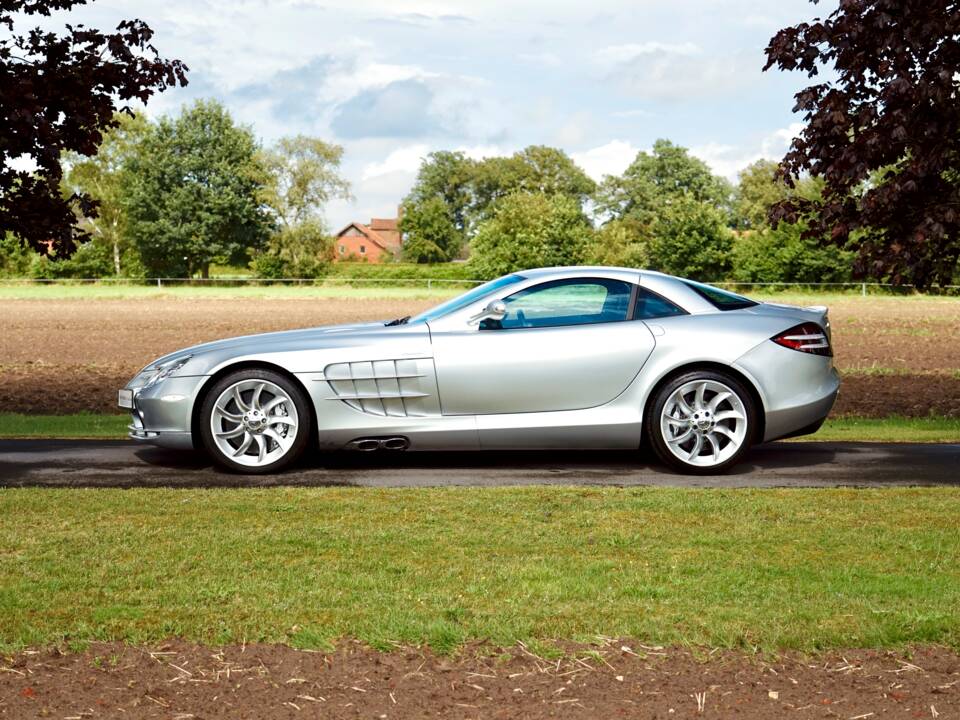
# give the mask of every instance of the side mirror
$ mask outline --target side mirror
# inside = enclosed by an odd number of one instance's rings
[[[507,312],[505,303],[501,300],[493,300],[487,304],[481,312],[471,317],[469,321],[470,325],[478,324],[485,320],[501,320],[506,316]]]

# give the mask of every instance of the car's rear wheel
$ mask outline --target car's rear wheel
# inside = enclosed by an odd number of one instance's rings
[[[685,373],[673,379],[660,388],[648,409],[645,426],[651,445],[659,458],[670,467],[688,474],[714,474],[722,472],[740,461],[749,450],[757,423],[757,410],[752,396],[738,379],[725,373],[704,370]]]
[[[302,455],[308,444],[311,430],[311,416],[306,395],[296,384],[280,373],[265,369],[253,368],[232,373],[219,380],[206,395],[201,411],[201,434],[205,448],[217,464],[232,471],[248,474],[264,474],[278,472],[291,465]]]

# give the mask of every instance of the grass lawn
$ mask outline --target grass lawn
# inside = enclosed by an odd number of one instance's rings
[[[796,490],[540,488],[177,490],[0,490],[0,650],[60,643],[76,648],[91,640],[156,641],[173,636],[209,643],[270,641],[317,649],[347,635],[380,647],[425,642],[444,652],[476,638],[507,646],[516,642],[627,636],[653,643],[758,649],[884,647],[924,641],[960,647],[960,492],[954,489]]]
[[[960,418],[929,417],[925,418],[908,418],[894,417],[878,419],[870,418],[843,417],[829,419],[817,434],[801,437],[797,441],[864,441],[887,442],[960,442]],[[117,439],[127,437],[128,415],[110,415],[84,414],[53,416],[0,413],[0,438],[88,438]]]
[[[31,415],[15,413],[0,413],[0,438],[42,438],[65,439],[118,439],[127,437],[127,427],[130,422],[130,415],[83,413],[68,415]]]

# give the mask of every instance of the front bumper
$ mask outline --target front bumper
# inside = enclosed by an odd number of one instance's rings
[[[132,391],[132,407],[124,409],[131,413],[131,422],[128,426],[128,434],[131,439],[164,447],[183,449],[193,448],[192,417],[194,403],[207,376],[170,377],[146,389],[137,385],[137,377],[123,389]]]

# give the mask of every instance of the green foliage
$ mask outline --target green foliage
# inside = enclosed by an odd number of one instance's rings
[[[643,226],[630,220],[612,220],[600,228],[595,234],[586,255],[585,262],[598,265],[644,268],[650,267],[650,257],[649,253],[650,237]]]
[[[598,243],[611,245],[609,250],[598,248],[593,254],[598,258],[619,258],[626,264],[645,262],[649,267],[673,274],[705,280],[720,280],[729,268],[732,239],[727,226],[730,220],[732,188],[728,182],[712,174],[704,162],[689,155],[687,150],[664,140],[657,140],[651,153],[640,152],[621,177],[606,177],[598,192],[596,201],[599,214],[619,224],[598,236]]]
[[[776,163],[762,159],[740,172],[735,204],[737,225],[745,230],[736,238],[731,278],[740,282],[848,282],[851,278],[853,254],[814,238],[803,238],[807,224],[779,222],[776,229],[771,228],[768,218],[770,208],[780,202],[800,198],[813,201],[819,198],[823,185],[822,180],[806,177],[796,180],[793,189],[775,177]]]
[[[472,201],[472,183],[476,164],[461,152],[440,151],[431,153],[422,162],[414,185],[404,201],[405,212],[435,198],[439,198],[446,206],[450,217],[458,233],[461,246],[467,237],[469,209]]]
[[[677,195],[687,196],[698,202],[706,204],[724,213],[729,213],[733,191],[729,182],[712,174],[703,161],[689,155],[688,150],[663,139],[655,141],[651,154],[641,151],[621,177],[607,176],[597,193],[597,208],[600,214],[615,219],[630,218],[636,222],[648,225],[655,220],[663,205]]]
[[[89,271],[98,273],[86,277],[99,277],[110,275],[136,276],[139,265],[139,254],[129,239],[123,201],[124,189],[130,181],[125,169],[137,152],[139,145],[152,129],[149,120],[143,114],[127,115],[119,112],[115,117],[116,126],[105,133],[95,155],[87,157],[73,153],[65,155],[63,161],[68,169],[62,184],[66,193],[84,193],[98,203],[96,217],[83,215],[78,217],[78,227],[90,235],[91,241],[81,246],[78,251],[91,243],[108,250],[111,262],[106,266],[84,262]],[[70,268],[57,272],[72,273]],[[94,252],[88,248],[87,254]]]
[[[283,226],[290,227],[311,221],[316,222],[321,221],[324,204],[334,198],[350,199],[349,183],[338,174],[343,154],[343,147],[315,138],[302,135],[280,139],[273,148],[260,152],[260,162],[268,173],[269,181],[263,189],[262,198],[276,213]]]
[[[257,255],[251,263],[251,267],[256,276],[268,278],[316,278],[324,276],[332,263],[334,252],[333,241],[320,221],[308,219],[293,226],[286,226],[270,237],[266,251]]]
[[[472,243],[472,254],[469,264],[479,278],[491,278],[521,269],[544,266],[572,265],[581,262],[587,253],[594,231],[577,200],[568,196],[518,192],[502,199],[496,206],[493,216],[481,224]]]
[[[206,274],[211,263],[246,264],[251,250],[261,248],[271,231],[270,219],[259,200],[268,181],[262,166],[257,161],[257,146],[250,129],[236,126],[226,110],[215,101],[206,101],[185,109],[177,119],[163,118],[145,137],[124,170],[129,180],[124,188],[123,204],[128,216],[130,237],[139,249],[144,264],[152,275],[189,276],[197,272]]]
[[[497,200],[511,194],[520,192],[567,196],[582,204],[596,191],[596,184],[561,150],[544,146],[530,146],[510,157],[492,157],[477,163],[474,169],[472,214],[478,222],[488,217],[494,211]]]
[[[404,224],[405,244],[412,249],[405,253],[405,259],[427,261],[456,257],[466,241],[474,235],[480,224],[494,215],[499,200],[518,193],[538,194],[547,196],[562,195],[573,200],[581,207],[596,189],[595,183],[561,150],[543,146],[531,146],[509,157],[495,157],[473,162],[461,152],[439,152],[430,154],[422,163],[415,185],[404,201]]]
[[[823,246],[814,239],[805,239],[801,237],[803,225],[781,223],[776,230],[766,227],[756,230],[743,232],[736,240],[734,245],[732,279],[741,282],[795,282],[804,283],[827,282],[849,282],[851,277],[852,253],[840,249],[835,246]]]
[[[442,198],[436,196],[427,199],[421,203],[404,206],[404,211],[400,224],[400,230],[407,239],[402,248],[402,256],[405,261],[417,263],[432,263],[452,260],[462,250],[462,235],[456,226],[449,208]]]
[[[0,234],[0,277],[11,278],[27,276],[30,272],[31,266],[39,256],[29,248],[17,237],[11,233]]]
[[[652,236],[649,246],[650,268],[671,274],[703,281],[722,280],[730,268],[733,234],[726,224],[726,217],[722,211],[687,194],[675,194],[670,201],[662,206],[652,227]]]
[[[61,260],[44,257],[38,258],[31,268],[31,276],[38,278],[98,278],[112,275],[114,270],[112,249],[102,243],[90,241],[80,244],[70,257]]]
[[[768,214],[770,207],[786,197],[788,189],[782,182],[778,182],[775,177],[777,163],[770,160],[760,159],[738,173],[738,183],[735,194],[734,207],[737,227],[744,229],[754,229],[768,226]]]

